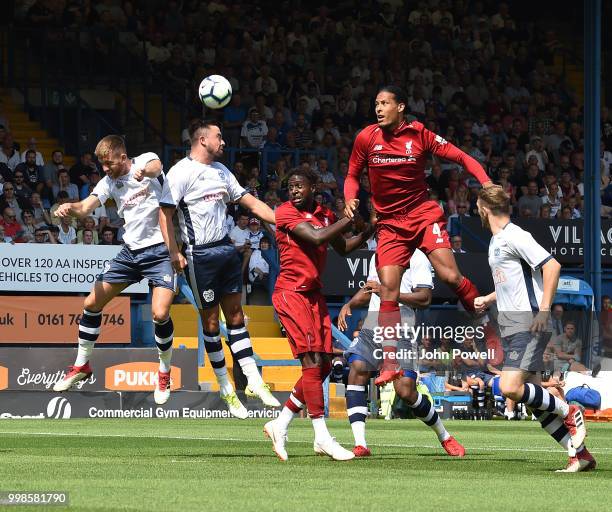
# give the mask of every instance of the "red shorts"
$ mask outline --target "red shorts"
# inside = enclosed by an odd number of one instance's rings
[[[415,250],[419,249],[427,254],[438,248],[451,248],[448,232],[446,230],[446,220],[442,209],[436,201],[427,201],[426,202],[407,213],[381,219],[377,224],[377,232],[376,267],[380,268],[389,265],[398,265],[408,268],[410,259]]]
[[[332,353],[331,322],[324,297],[319,290],[304,292],[298,292],[287,290],[278,289],[273,292],[272,302],[282,325],[286,331],[293,355],[297,358],[299,354],[310,352]]]

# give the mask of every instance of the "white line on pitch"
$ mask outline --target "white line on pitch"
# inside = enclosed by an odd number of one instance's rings
[[[34,436],[80,437],[111,438],[138,438],[178,440],[214,441],[235,442],[260,443],[271,443],[266,439],[222,438],[218,437],[214,437],[153,435],[140,435],[108,434],[93,434],[46,432],[30,432],[0,431],[0,434],[11,435]],[[566,453],[564,450],[541,447],[531,448],[516,448],[489,446],[474,447],[470,446],[469,451],[498,451],[521,452],[542,452],[547,453],[551,452]],[[399,444],[375,443],[369,443],[369,446],[385,448],[403,448],[414,449],[418,448],[429,449],[434,449],[439,448],[439,445],[421,445]],[[601,447],[595,450],[590,450],[591,453],[601,453],[612,451],[612,448],[606,447]],[[298,444],[310,443],[312,441],[288,441],[289,443]]]

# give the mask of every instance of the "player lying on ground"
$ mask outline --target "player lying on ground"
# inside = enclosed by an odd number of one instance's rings
[[[375,100],[377,123],[365,127],[355,139],[344,189],[346,205],[345,214],[351,219],[359,205],[358,195],[362,170],[367,167],[373,203],[378,216],[377,233],[376,265],[381,285],[380,298],[379,325],[393,327],[400,322],[399,301],[401,278],[415,249],[419,249],[426,254],[439,278],[455,291],[467,311],[474,311],[473,300],[480,294],[470,280],[461,275],[454,258],[446,228],[446,220],[442,209],[437,202],[428,199],[428,189],[425,179],[425,166],[429,154],[458,163],[486,187],[494,186],[479,163],[471,157],[426,128],[419,121],[406,121],[406,95],[399,87],[387,86],[380,89]],[[400,376],[400,368],[387,357],[375,383],[383,384]],[[398,340],[389,340],[386,351],[394,352]]]
[[[248,381],[247,391],[260,398],[265,405],[273,407],[281,406],[262,379],[255,362],[249,334],[246,328],[241,304],[242,290],[241,259],[227,232],[226,220],[227,202],[235,202],[266,222],[275,224],[274,212],[265,204],[246,191],[227,168],[215,159],[222,157],[225,145],[220,129],[214,122],[196,120],[190,124],[191,149],[189,156],[181,160],[168,171],[163,188],[159,221],[164,240],[168,246],[173,267],[178,272],[184,271],[197,303],[202,321],[205,348],[219,384],[221,396],[234,416],[245,419],[249,414],[238,398],[228,376],[220,335],[219,316],[219,304],[225,316],[228,335],[227,343]],[[182,244],[182,254],[178,249],[172,219],[175,211],[178,215]]]
[[[574,472],[585,471],[595,468],[596,463],[584,444],[586,429],[582,412],[578,406],[568,404],[554,396],[540,385],[540,373],[544,368],[543,355],[551,335],[550,307],[555,294],[561,268],[558,262],[542,247],[537,243],[531,234],[511,222],[508,214],[510,197],[500,188],[480,190],[477,206],[483,225],[492,232],[488,256],[496,290],[489,295],[475,298],[474,304],[477,312],[482,312],[497,301],[498,319],[505,357],[500,380],[500,387],[503,395],[517,402],[523,402],[530,408],[543,427],[568,453],[570,457],[566,468],[561,472]]]
[[[106,175],[98,183],[88,197],[78,203],[66,203],[60,206],[55,214],[59,217],[71,216],[86,217],[111,198],[115,201],[120,216],[124,218],[124,246],[97,280],[91,292],[85,300],[83,315],[79,323],[78,350],[76,360],[63,379],[55,384],[54,391],[65,391],[76,383],[89,377],[93,373],[88,361],[99,334],[103,307],[128,286],[147,278],[153,289],[151,308],[160,363],[154,396],[156,403],[163,404],[169,399],[173,328],[170,312],[176,286],[176,277],[159,226],[159,200],[164,180],[161,162],[155,153],[145,153],[133,159],[127,157],[125,144],[120,136],[111,135],[103,138],[97,145],[95,153]]]
[[[290,199],[276,209],[277,232],[276,237],[280,258],[280,271],[272,298],[273,305],[286,332],[294,356],[300,360],[302,367],[302,376],[296,384],[279,417],[264,426],[264,431],[272,440],[273,448],[280,460],[286,461],[288,457],[285,445],[288,427],[292,420],[306,405],[315,432],[314,449],[316,453],[328,455],[336,460],[350,460],[355,455],[338,444],[328,431],[324,416],[323,383],[331,371],[332,346],[331,323],[324,296],[321,292],[321,277],[325,265],[328,243],[342,256],[362,246],[372,233],[371,228],[361,225],[356,229],[365,228],[360,234],[347,240],[341,235],[354,222],[346,217],[336,222],[332,211],[314,202],[314,190],[317,179],[313,173],[299,169],[291,172],[288,179],[288,191]]]
[[[353,452],[356,457],[371,456],[365,437],[365,422],[367,414],[366,386],[372,372],[381,368],[383,351],[381,343],[375,339],[375,331],[380,302],[379,294],[380,286],[373,256],[371,260],[366,286],[358,291],[341,309],[338,319],[338,326],[342,331],[347,329],[346,317],[352,315],[352,308],[359,308],[369,304],[368,314],[358,337],[345,352],[345,356],[350,366],[346,395],[347,411],[355,441]],[[448,433],[429,399],[417,391],[416,386],[419,361],[418,348],[415,340],[401,339],[398,344],[399,365],[403,372],[403,376],[393,382],[397,395],[413,410],[414,415],[434,430],[443,447],[449,455],[462,457],[465,453],[464,448]],[[402,276],[399,299],[402,326],[415,326],[415,308],[428,308],[431,302],[433,285],[431,267],[426,257],[420,250],[416,249],[409,262],[410,266]]]

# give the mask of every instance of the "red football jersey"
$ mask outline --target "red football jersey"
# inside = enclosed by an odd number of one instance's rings
[[[306,291],[322,288],[322,283],[320,278],[325,265],[327,253],[327,243],[317,246],[298,239],[292,232],[295,227],[304,222],[308,222],[316,229],[326,227],[332,224],[336,221],[335,215],[329,208],[318,205],[313,213],[299,210],[289,201],[282,204],[275,210],[276,224],[276,239],[280,257],[280,271],[276,284],[276,288],[297,291]]]
[[[392,134],[374,124],[366,127],[356,137],[350,159],[348,173],[344,187],[345,200],[355,199],[359,191],[359,178],[364,167],[368,168],[373,203],[378,214],[386,215],[408,211],[428,200],[427,185],[425,179],[425,164],[429,152],[443,159],[456,162],[477,178],[481,184],[490,180],[480,164],[473,158],[439,136],[427,129],[418,120],[408,123],[402,122]]]

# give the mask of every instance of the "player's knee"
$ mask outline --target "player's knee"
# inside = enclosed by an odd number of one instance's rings
[[[439,275],[440,279],[444,281],[448,285],[454,289],[458,287],[462,283],[463,277],[460,272],[454,269],[446,269],[441,273]]]
[[[369,372],[365,368],[365,364],[360,361],[356,361],[351,364],[348,379],[348,384],[355,385],[367,385],[369,378]]]
[[[203,322],[203,328],[205,332],[210,333],[215,333],[219,331],[219,322],[218,318],[209,318],[204,321]]]
[[[519,396],[520,386],[513,382],[508,382],[500,381],[500,390],[504,396],[513,400],[518,401],[523,397]]]
[[[152,318],[154,322],[158,323],[162,323],[166,321],[168,319],[169,315],[169,311],[165,308],[153,308],[152,311]]]
[[[91,293],[85,298],[84,303],[84,309],[88,311],[95,312],[101,311],[103,309],[97,303],[95,295]]]

